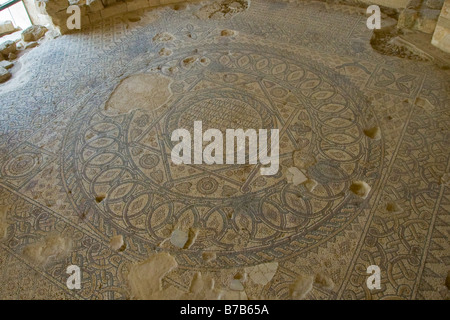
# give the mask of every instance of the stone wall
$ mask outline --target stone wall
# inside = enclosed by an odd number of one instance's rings
[[[50,25],[54,25],[63,34],[69,31],[66,25],[67,19],[70,15],[66,11],[70,5],[78,5],[81,10],[81,28],[85,27],[104,19],[112,16],[142,9],[166,5],[183,2],[191,2],[199,0],[24,0],[25,7],[26,6],[33,24]],[[344,0],[339,2],[350,4],[357,3],[365,5],[376,4],[391,8],[397,9],[405,8],[409,0]]]
[[[398,23],[398,27],[401,29],[407,29],[420,31],[429,34],[433,34],[434,30],[435,30],[439,15],[444,2],[444,0],[410,0],[406,8],[406,9],[401,12]]]
[[[41,12],[40,8],[35,4],[35,0],[23,0],[23,2],[26,8],[32,24],[37,25],[48,25],[52,23],[51,19],[45,12]]]
[[[401,9],[406,8],[407,4],[408,4],[409,0],[362,0],[362,2],[369,4],[374,4],[390,8],[399,9]]]
[[[101,20],[112,16],[143,9],[183,2],[191,2],[197,0],[23,0],[26,6],[33,24],[52,25],[56,27],[61,34],[69,32],[66,23],[69,16],[66,9],[71,5],[78,5],[81,10],[81,27],[84,28]],[[446,0],[446,14],[444,11],[439,20],[439,27],[436,27],[444,0],[341,0],[337,2],[344,3],[366,5],[376,4],[387,8],[391,8],[400,12],[398,27],[401,29],[407,29],[416,30],[430,34],[436,33],[433,39],[433,44],[440,48],[449,46],[450,39],[449,30],[450,20],[448,16],[448,9],[450,0]]]
[[[154,7],[176,3],[187,2],[186,0],[33,0],[25,0],[25,4],[29,10],[33,24],[44,24],[49,22],[55,26],[63,34],[69,32],[66,23],[69,16],[66,9],[71,5],[78,5],[81,10],[81,28],[84,28],[103,19],[116,15],[135,11],[141,9]]]
[[[442,9],[432,40],[432,44],[445,52],[450,53],[450,0],[446,0]]]

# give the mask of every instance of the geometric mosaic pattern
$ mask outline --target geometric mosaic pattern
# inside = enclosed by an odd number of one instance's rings
[[[171,253],[180,265],[163,283],[186,290],[195,271],[215,273],[218,279],[237,270],[276,260],[280,265],[271,283],[246,293],[252,297],[289,298],[289,286],[299,274],[318,272],[329,274],[336,286],[330,290],[314,287],[307,299],[448,299],[445,280],[450,269],[449,227],[450,193],[444,177],[449,174],[450,74],[430,63],[405,60],[376,53],[370,46],[371,31],[367,29],[363,9],[318,3],[293,4],[253,0],[249,9],[227,20],[199,20],[189,11],[160,10],[148,13],[154,21],[129,25],[120,18],[109,18],[80,33],[63,36],[38,47],[25,56],[21,76],[0,86],[0,205],[9,207],[7,235],[0,243],[0,298],[128,299],[126,276],[129,267],[157,250]],[[170,133],[178,127],[191,128],[194,120],[203,120],[204,128],[280,128],[280,172],[274,176],[259,176],[259,165],[174,166],[170,161]],[[172,97],[161,109],[140,109],[117,115],[105,112],[105,105],[115,88],[127,76],[144,73],[157,73],[171,78]],[[74,241],[69,255],[39,267],[23,257],[24,248],[55,232],[69,237]],[[315,156],[317,163],[308,170],[308,176],[319,182],[314,192],[286,183],[285,170],[292,166],[292,152],[299,149]],[[181,250],[160,244],[170,235],[170,227],[179,222],[201,230],[196,241],[191,248]],[[82,290],[67,290],[65,268],[74,263],[83,269]],[[365,286],[367,266],[377,264],[382,270],[382,289],[369,291]],[[373,189],[364,201],[348,191],[351,181],[365,180]],[[120,253],[109,248],[109,238],[123,234],[128,248]],[[381,127],[382,138],[376,142],[364,135],[365,128]],[[171,43],[154,43],[153,36],[166,31],[175,37]],[[218,258],[207,264],[201,257],[204,250],[216,252]],[[222,29],[238,30],[238,36],[221,37]],[[169,57],[157,54],[164,47],[173,51]],[[418,97],[429,102],[425,108],[414,103]],[[402,209],[391,213],[387,204],[395,203]],[[104,193],[109,196],[100,203],[95,198]],[[185,65],[190,57],[196,62]]]

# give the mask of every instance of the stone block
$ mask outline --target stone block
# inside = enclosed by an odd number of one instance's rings
[[[36,0],[37,4],[37,6],[41,8],[40,10],[43,10],[52,17],[53,12],[54,13],[64,10],[69,6],[69,2],[66,0],[46,0],[48,1],[42,0]]]
[[[97,12],[104,9],[103,2],[102,4],[101,0],[88,0],[86,1],[87,11],[90,12]]]
[[[442,0],[426,0],[426,7],[430,8],[431,9],[435,9],[440,10],[442,7],[444,1]]]
[[[420,17],[417,21],[416,26],[415,24],[415,29],[422,32],[429,34],[433,34],[435,30],[437,24],[437,20]]]
[[[0,67],[2,67],[6,69],[8,69],[12,68],[14,64],[13,63],[9,61],[3,60],[4,61],[0,61]]]
[[[130,11],[135,11],[141,9],[146,8],[150,6],[148,0],[134,0],[126,2],[127,7],[127,11],[132,12]]]
[[[88,17],[91,25],[92,24],[102,20],[102,16],[100,12],[101,11],[97,12],[88,13]]]
[[[0,44],[0,54],[6,59],[10,53],[12,53],[16,52],[16,44],[14,41],[8,40],[9,41],[4,41],[4,42]]]
[[[450,1],[446,0],[444,3],[443,7],[440,14],[440,17],[443,18],[450,20]]]
[[[177,3],[182,2],[187,2],[184,0],[159,0],[161,5],[164,5]]]
[[[409,29],[413,28],[419,16],[418,12],[416,10],[412,9],[404,9],[400,14],[398,21],[398,28],[403,29]]]
[[[43,37],[48,30],[46,27],[37,25],[33,25],[24,30],[21,34],[21,36],[23,41],[36,41]]]
[[[449,16],[450,4],[450,0],[446,0],[445,2],[435,29],[432,40],[432,44],[440,49],[445,52],[450,53],[450,21]]]
[[[435,32],[432,39],[432,44],[440,49],[445,52],[450,53],[450,29],[446,28],[444,28],[438,25],[435,30]]]
[[[100,12],[103,19],[107,18],[123,13],[127,12],[127,4],[124,2],[120,3],[117,3],[111,6],[109,6],[102,10]]]
[[[152,7],[160,6],[161,5],[160,0],[148,0],[149,2],[149,6]]]
[[[0,83],[2,83],[8,80],[11,76],[10,72],[4,68],[2,67],[0,67]]]
[[[4,34],[13,32],[15,29],[13,23],[11,21],[7,20],[8,21],[4,21],[0,22],[0,34]]]

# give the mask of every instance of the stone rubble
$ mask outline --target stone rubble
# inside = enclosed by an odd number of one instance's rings
[[[27,42],[36,41],[42,38],[48,30],[46,27],[37,25],[33,25],[23,31],[21,35],[23,41]]]
[[[0,67],[0,83],[2,83],[6,81],[11,78],[11,73],[6,69],[4,67]]]

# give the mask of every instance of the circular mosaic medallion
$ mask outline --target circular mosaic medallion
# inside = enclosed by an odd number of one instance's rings
[[[172,97],[159,108],[135,110],[127,114],[112,116],[101,108],[112,93],[112,89],[92,99],[68,129],[64,145],[63,176],[75,207],[79,212],[92,211],[90,224],[100,233],[105,231],[106,226],[127,234],[136,244],[155,246],[169,237],[174,226],[199,229],[195,243],[188,249],[168,248],[183,267],[194,267],[202,264],[201,253],[205,250],[217,252],[217,259],[210,265],[214,268],[243,266],[285,258],[313,248],[333,236],[357,216],[361,209],[347,191],[352,180],[367,180],[367,168],[376,168],[381,152],[378,144],[371,141],[363,134],[367,114],[376,119],[360,93],[340,75],[320,65],[301,63],[292,58],[292,53],[274,53],[261,46],[249,49],[247,45],[234,44],[233,50],[215,45],[205,49],[205,56],[189,56],[187,49],[157,61],[144,70],[135,65],[135,73],[149,73],[158,66],[157,72],[173,80],[170,85]],[[274,176],[261,176],[259,164],[174,165],[169,158],[174,144],[169,138],[175,129],[184,128],[193,133],[193,121],[202,121],[204,131],[211,128],[218,129],[225,135],[225,129],[280,129],[280,170]],[[293,153],[297,149],[315,161],[304,173],[318,184],[312,192],[303,185],[295,187],[286,180],[286,169],[293,166]],[[96,203],[95,198],[100,192],[107,195],[104,201]]]

